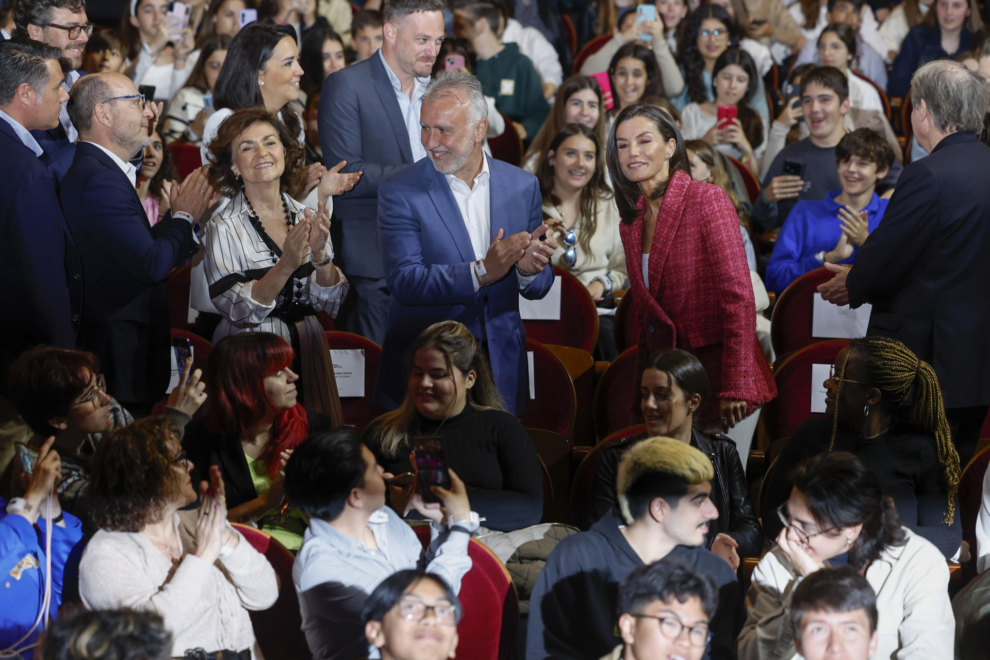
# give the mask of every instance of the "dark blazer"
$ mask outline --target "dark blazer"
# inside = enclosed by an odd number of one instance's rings
[[[495,384],[510,413],[521,414],[528,400],[528,372],[524,329],[519,313],[519,294],[531,300],[543,298],[553,284],[553,270],[548,266],[521,292],[514,268],[502,280],[474,291],[471,267],[476,258],[468,232],[447,179],[436,170],[429,157],[393,176],[382,186],[379,201],[379,232],[390,293],[389,322],[376,382],[375,403],[389,409],[397,408],[407,395],[407,349],[421,332],[434,323],[454,319],[464,324],[488,351]],[[536,178],[512,165],[488,157],[490,172],[490,239],[503,228],[506,236],[537,229],[542,224],[542,199]]]
[[[238,434],[225,434],[215,433],[209,429],[205,418],[198,418],[187,424],[182,441],[183,450],[194,465],[190,476],[197,492],[201,481],[209,481],[210,466],[216,465],[220,467],[224,483],[226,502],[229,510],[258,497],[244,452]],[[310,435],[330,429],[330,420],[319,414],[307,412]]]
[[[763,547],[764,535],[749,494],[749,485],[734,441],[720,433],[708,434],[694,429],[692,433],[691,445],[704,453],[712,462],[715,475],[711,483],[712,493],[711,498],[719,513],[718,519],[710,522],[706,545],[708,549],[719,533],[724,533],[732,537],[739,545],[737,551],[740,557],[760,557]],[[596,468],[591,492],[591,519],[593,524],[611,510],[619,511],[616,490],[619,463],[629,450],[648,436],[642,434],[614,441],[602,449]]]
[[[75,143],[69,141],[66,131],[61,125],[49,130],[35,130],[31,132],[50,159],[48,166],[57,179],[61,181],[69,170],[74,159],[76,147]]]
[[[332,74],[326,79],[321,97],[318,116],[320,141],[325,165],[332,167],[342,160],[348,161],[344,172],[364,171],[362,177],[352,190],[334,198],[335,215],[340,221],[334,223],[338,262],[348,275],[371,278],[383,278],[385,273],[380,252],[377,221],[377,201],[379,184],[395,172],[413,163],[411,144],[394,90],[380,56],[378,52],[371,57]]]
[[[856,263],[846,278],[851,307],[872,303],[873,308],[867,334],[889,336],[906,344],[921,359],[931,363],[938,375],[946,408],[958,408],[990,404],[990,297],[987,292],[990,275],[990,190],[985,177],[990,170],[990,149],[973,134],[958,132],[945,137],[926,158],[911,163],[903,172],[882,221],[856,255]]]
[[[65,348],[75,348],[83,300],[82,268],[79,256],[59,205],[56,180],[46,165],[47,153],[38,158],[31,149],[24,145],[7,121],[0,120],[0,197],[0,306],[7,322],[0,323],[0,392],[7,392],[7,368],[24,349],[37,344],[50,344]]]
[[[152,228],[134,188],[116,163],[95,144],[78,142],[74,163],[61,183],[61,200],[66,220],[78,247],[86,275],[84,320],[80,336],[80,347],[98,354],[109,389],[119,401],[151,403],[163,397],[170,378],[170,311],[164,280],[170,270],[192,255],[196,246],[190,222],[167,215]]]

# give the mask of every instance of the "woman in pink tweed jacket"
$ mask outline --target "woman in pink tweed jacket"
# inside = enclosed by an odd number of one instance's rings
[[[701,427],[710,427],[719,421],[729,428],[774,397],[776,390],[772,375],[756,336],[754,296],[736,212],[725,192],[715,185],[692,181],[681,135],[670,116],[655,106],[637,105],[625,108],[616,119],[608,142],[607,162],[622,220],[620,229],[631,287],[637,304],[640,329],[639,356],[641,364],[657,349],[678,347],[690,351],[703,363],[714,395],[700,416]]]

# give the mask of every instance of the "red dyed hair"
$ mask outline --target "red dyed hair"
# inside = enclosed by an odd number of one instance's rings
[[[295,353],[286,341],[274,334],[246,332],[226,337],[213,347],[208,358],[207,379],[210,402],[207,421],[210,429],[216,433],[244,435],[265,416],[269,408],[276,409],[265,392],[264,379],[290,366]],[[308,435],[308,420],[303,406],[297,403],[294,407],[277,414],[273,424],[270,438],[260,457],[267,462],[270,477],[274,480],[278,473],[280,453],[297,447]]]

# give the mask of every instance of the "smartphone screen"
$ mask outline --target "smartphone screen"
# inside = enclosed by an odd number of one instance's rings
[[[256,9],[243,9],[238,12],[239,25],[242,29],[245,26],[258,20],[258,14]]]
[[[464,55],[452,55],[446,57],[445,64],[445,72],[457,71],[466,67]]]
[[[191,12],[191,5],[176,0],[169,2],[167,17],[169,19],[177,19],[179,23],[171,28],[173,35],[178,34],[187,29],[189,23]]]
[[[450,476],[446,464],[440,438],[436,437],[419,437],[412,440],[421,493],[425,502],[440,502],[439,498],[433,494],[429,487],[433,485],[439,486],[445,489],[449,489],[451,485]]]
[[[599,72],[591,75],[597,82],[602,92],[602,96],[603,104],[605,109],[612,109],[614,105],[613,96],[609,77],[607,72]]]
[[[176,363],[180,375],[185,365],[185,361],[193,356],[189,340],[184,338],[173,338],[171,343],[176,354]]]
[[[656,21],[657,19],[656,8],[654,4],[644,4],[637,7],[637,14],[636,23],[637,25],[646,20]],[[649,34],[639,33],[638,38],[645,41],[652,41],[653,37]]]

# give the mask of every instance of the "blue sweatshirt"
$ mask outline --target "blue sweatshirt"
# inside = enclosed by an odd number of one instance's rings
[[[780,293],[799,276],[823,266],[814,256],[819,252],[833,250],[838,242],[842,232],[839,211],[842,206],[834,200],[843,191],[833,190],[827,193],[825,199],[814,201],[801,201],[791,211],[780,230],[771,256],[766,269],[765,283],[768,290]],[[881,199],[874,193],[869,203],[864,209],[868,214],[868,229],[871,233],[880,222],[888,203],[888,199]],[[852,258],[837,263],[844,264],[853,264],[857,249],[854,245]]]
[[[46,562],[44,551],[46,544],[44,519],[39,517],[37,529],[23,517],[6,513],[7,501],[0,497],[0,580],[3,584],[0,602],[0,648],[6,648],[16,643],[33,625],[39,613],[44,593]],[[49,614],[52,619],[56,619],[61,599],[65,563],[72,549],[83,538],[80,520],[68,513],[64,513],[65,528],[53,525],[52,542],[52,591]],[[21,654],[25,660],[32,658],[32,650]],[[41,626],[28,641],[34,641]]]

